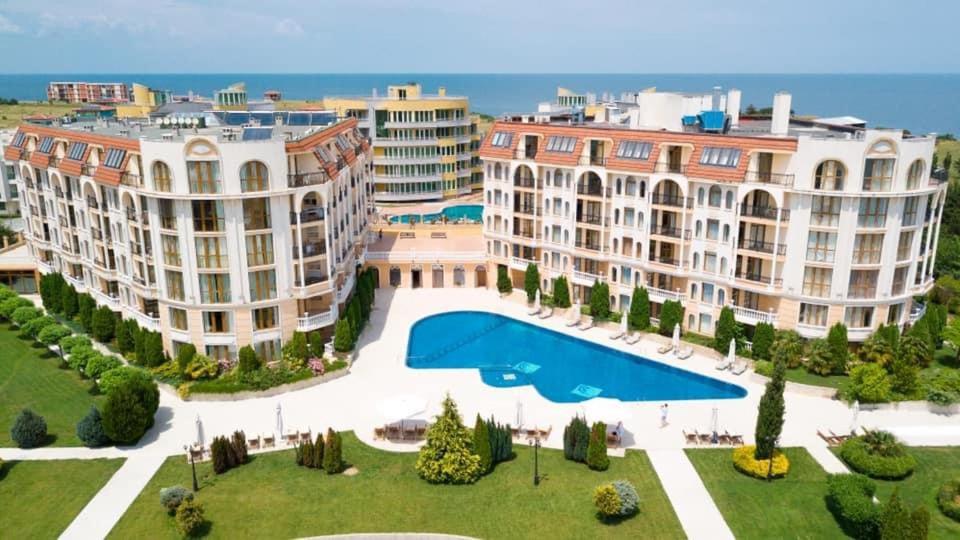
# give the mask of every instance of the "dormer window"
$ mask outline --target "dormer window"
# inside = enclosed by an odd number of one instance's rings
[[[569,153],[573,152],[576,142],[576,137],[558,136],[550,136],[547,141],[546,150],[552,152],[560,152]]]
[[[113,169],[119,169],[121,166],[126,155],[126,151],[124,150],[113,148],[107,150],[106,157],[104,161],[104,166]]]
[[[38,152],[45,154],[49,154],[53,147],[54,141],[52,137],[43,137],[40,142],[38,146]]]
[[[617,152],[617,157],[622,158],[642,160],[648,160],[652,148],[652,144],[647,142],[637,141],[622,141],[618,147]]]
[[[704,147],[700,160],[701,165],[724,167],[729,167],[734,168],[738,166],[741,154],[741,150],[736,148],[720,147]]]
[[[491,144],[492,146],[499,147],[507,148],[511,146],[512,141],[513,137],[513,133],[507,132],[495,132],[492,139]]]
[[[84,155],[87,148],[87,144],[80,142],[73,142],[69,148],[68,153],[68,158],[72,160],[78,161],[82,160]]]

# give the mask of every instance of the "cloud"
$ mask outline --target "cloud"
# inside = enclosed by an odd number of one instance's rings
[[[21,28],[16,24],[5,16],[0,13],[0,34],[18,34],[22,32]]]
[[[277,21],[274,25],[274,32],[281,35],[290,36],[301,36],[304,32],[303,28],[299,22],[289,18],[285,18]]]

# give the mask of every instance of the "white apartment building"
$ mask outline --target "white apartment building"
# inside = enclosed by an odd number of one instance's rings
[[[863,340],[881,323],[905,324],[920,315],[913,298],[930,290],[941,216],[947,187],[944,176],[931,172],[935,136],[913,136],[898,129],[874,129],[790,118],[790,94],[776,94],[771,118],[739,118],[740,92],[733,90],[725,96],[668,95],[642,98],[627,110],[618,106],[613,117],[589,123],[496,122],[480,148],[485,175],[484,237],[491,264],[507,266],[518,286],[528,262],[538,262],[545,292],[551,292],[553,279],[565,274],[576,299],[585,304],[596,281],[609,283],[612,308],[626,311],[635,285],[647,286],[655,317],[665,300],[678,300],[685,306],[685,329],[711,335],[721,307],[731,305],[738,320],[748,326],[767,321],[780,328],[794,328],[806,337],[821,337],[838,320],[846,323],[851,341]],[[693,115],[690,106],[704,109]]]
[[[4,148],[12,142],[16,130],[10,129],[0,130],[0,217],[18,217],[20,212],[19,205],[19,193],[17,185],[15,182],[16,176],[16,167],[14,163],[3,158],[2,155]]]
[[[88,123],[59,127],[21,126],[3,155],[15,164],[24,208],[28,245],[42,273],[60,271],[73,286],[145,328],[162,333],[166,350],[173,355],[181,344],[190,343],[213,358],[233,358],[241,345],[252,344],[263,358],[278,358],[281,345],[295,330],[331,333],[340,309],[352,291],[358,265],[362,264],[369,220],[373,211],[369,142],[358,133],[355,119],[335,123],[330,112],[277,112],[252,120],[247,113],[218,112],[152,123]]]

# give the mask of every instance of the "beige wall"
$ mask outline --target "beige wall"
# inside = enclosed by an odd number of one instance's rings
[[[472,288],[477,286],[476,267],[486,267],[485,261],[465,262],[458,261],[454,262],[424,263],[373,261],[366,264],[367,268],[376,268],[378,273],[379,288],[386,288],[390,286],[390,269],[399,268],[401,275],[401,281],[399,287],[404,288],[409,288],[413,286],[412,270],[419,267],[421,271],[421,288],[454,288],[454,269],[458,266],[464,267],[464,283],[461,288]],[[439,287],[433,283],[433,268],[436,263],[443,267],[443,280]],[[495,285],[495,273],[491,281],[488,269],[487,282],[488,287]]]

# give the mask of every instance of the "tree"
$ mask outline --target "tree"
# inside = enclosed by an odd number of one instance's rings
[[[887,336],[886,336],[881,327],[865,340],[861,346],[858,352],[861,361],[869,363],[874,363],[883,366],[887,365],[895,358],[895,348],[891,346]]]
[[[66,283],[62,276],[58,273],[52,273],[41,276],[39,287],[42,302],[47,311],[51,313],[58,313],[62,311],[62,288]]]
[[[912,365],[923,367],[929,366],[932,361],[933,353],[928,342],[921,336],[913,334],[908,334],[901,339],[897,357]]]
[[[17,416],[11,428],[10,433],[11,439],[16,443],[17,447],[24,449],[34,448],[42,445],[47,442],[47,425],[43,417],[35,413],[29,409],[23,409]]]
[[[240,349],[238,355],[239,359],[238,368],[241,373],[246,373],[258,370],[261,366],[260,361],[254,349],[249,344]]]
[[[328,428],[328,430],[323,451],[322,459],[323,467],[327,474],[335,474],[340,473],[343,469],[344,465],[342,457],[342,442],[340,433]]]
[[[178,530],[183,537],[190,538],[198,536],[205,522],[203,504],[192,499],[186,499],[177,507],[175,520]]]
[[[350,327],[348,321],[341,319],[336,322],[334,337],[334,349],[338,352],[347,352],[351,350],[353,345]]]
[[[493,465],[493,460],[491,444],[487,423],[477,414],[473,434],[473,446],[474,452],[480,457],[480,465],[482,473],[485,474],[491,470]]]
[[[48,347],[57,344],[65,337],[72,335],[72,332],[64,326],[59,324],[55,324],[44,327],[37,335],[37,340]]]
[[[10,317],[11,321],[15,323],[19,327],[21,327],[30,321],[37,318],[41,317],[43,313],[40,309],[32,306],[33,305],[19,307],[14,310]]]
[[[139,331],[139,328],[133,319],[127,319],[117,318],[115,331],[117,347],[121,354],[125,354],[135,351],[135,332]],[[141,357],[136,360],[142,364],[143,360]]]
[[[771,356],[770,350],[775,336],[775,330],[772,324],[761,322],[756,325],[754,333],[752,347],[751,349],[753,358],[759,360],[770,360]]]
[[[553,287],[553,302],[555,307],[562,308],[569,308],[571,305],[571,301],[569,291],[569,286],[565,276],[561,275],[554,280]]]
[[[81,325],[86,332],[90,333],[92,330],[92,326],[93,314],[96,309],[96,303],[92,296],[86,293],[78,294],[78,318]]]
[[[324,355],[324,347],[323,336],[319,331],[315,331],[309,335],[309,342],[310,354],[315,357],[320,358]]]
[[[116,387],[109,390],[102,414],[102,422],[104,430],[109,438],[119,443],[132,444],[138,441],[153,424],[154,416],[159,404],[159,392],[154,381],[145,381],[140,378],[132,378],[122,382]]]
[[[590,315],[597,321],[607,320],[610,314],[609,286],[605,283],[598,280],[591,289],[590,302]]]
[[[857,400],[863,403],[876,403],[888,401],[891,389],[891,385],[886,371],[877,364],[862,364],[853,368],[850,373],[848,385],[846,389],[846,397],[851,400]]]
[[[99,411],[95,406],[91,406],[90,410],[86,416],[76,425],[76,432],[78,437],[87,447],[94,448],[103,446],[109,444],[110,440],[103,428],[101,415]]]
[[[144,366],[155,367],[164,363],[166,359],[164,355],[162,336],[159,332],[143,331],[142,335],[144,351],[144,356],[141,362]]]
[[[945,231],[940,236],[937,246],[935,265],[935,272],[939,275],[946,275],[955,278],[960,278],[960,237],[955,234],[950,234]],[[948,217],[949,212],[945,212],[943,218],[945,223],[949,219],[957,219]],[[950,190],[955,191],[960,188],[955,188],[951,187]]]
[[[899,356],[888,366],[890,386],[892,391],[906,397],[915,397],[919,386],[919,369],[916,363],[911,359],[904,356]]]
[[[783,396],[785,385],[785,375],[786,365],[780,361],[775,361],[773,375],[766,385],[765,391],[759,402],[755,434],[756,448],[754,456],[757,460],[772,459],[777,441],[782,431],[784,420],[785,404]]]
[[[837,322],[828,330],[827,341],[830,349],[831,359],[831,372],[835,374],[842,374],[846,373],[846,368],[849,358],[849,347],[847,335],[847,327],[841,322]]]
[[[181,373],[185,371],[190,362],[196,354],[196,347],[191,343],[187,343],[180,346],[177,352],[176,360],[179,370]]]
[[[949,172],[951,168],[952,160],[952,156],[948,151],[944,157],[942,162],[943,164],[943,168],[947,171]]]
[[[506,294],[512,292],[513,286],[506,266],[500,265],[497,270],[497,285],[498,291],[502,294]]]
[[[646,330],[650,325],[650,304],[648,290],[644,287],[637,287],[635,286],[633,290],[628,318],[628,325],[630,329],[637,330]]]
[[[925,540],[927,536],[930,516],[924,507],[919,507],[912,513],[904,506],[899,497],[899,488],[894,488],[889,501],[884,505],[880,518],[880,540]]]
[[[527,296],[528,303],[532,303],[534,301],[536,293],[540,288],[540,277],[537,265],[534,263],[528,263],[525,271],[524,280],[524,286]]]
[[[115,324],[115,313],[106,306],[101,306],[94,311],[92,315],[91,328],[90,330],[93,338],[102,343],[108,343],[114,338]]]
[[[71,319],[77,315],[79,307],[78,302],[78,295],[75,289],[71,286],[66,286],[63,290],[62,308],[63,314],[66,318]]]
[[[567,426],[565,427],[563,437],[565,459],[583,463],[586,459],[590,436],[590,429],[585,419],[579,416],[575,416]]]
[[[479,456],[472,452],[470,436],[462,422],[455,403],[448,394],[442,404],[442,412],[427,432],[426,442],[420,451],[415,467],[420,477],[431,483],[466,484],[475,482],[482,473]]]
[[[724,306],[721,310],[716,327],[713,347],[717,351],[725,355],[729,349],[730,341],[736,339],[740,333],[738,327],[733,310],[728,306]]]
[[[604,471],[608,469],[610,464],[606,446],[606,424],[603,422],[597,422],[593,424],[588,445],[586,461],[588,467],[593,470]]]
[[[807,371],[823,376],[832,374],[833,362],[832,352],[828,343],[823,339],[815,339],[808,344],[808,348],[806,362],[806,367]]]
[[[42,316],[31,319],[21,326],[21,334],[32,339],[36,339],[41,331],[45,328],[50,326],[57,325],[56,321],[53,317],[47,316]]]
[[[802,362],[803,346],[802,339],[798,333],[792,330],[782,330],[777,332],[770,349],[771,356],[771,360],[777,363],[782,363],[787,368],[792,368],[799,367]]]
[[[675,326],[682,323],[684,312],[684,308],[678,301],[670,300],[666,300],[661,307],[659,333],[665,336],[672,336]]]

